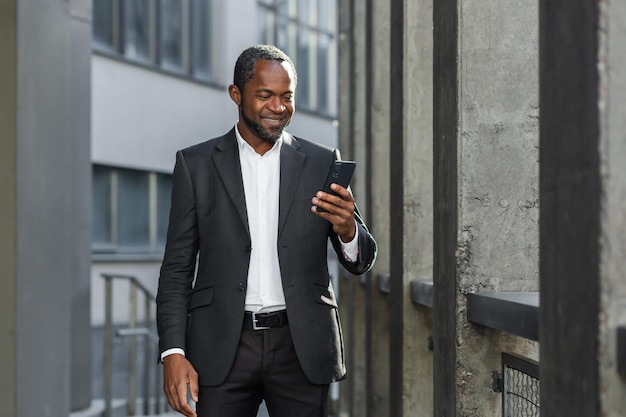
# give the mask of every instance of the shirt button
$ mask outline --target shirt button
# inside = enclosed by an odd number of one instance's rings
[[[245,286],[241,281],[238,285],[238,287],[240,291],[244,291],[245,290]]]

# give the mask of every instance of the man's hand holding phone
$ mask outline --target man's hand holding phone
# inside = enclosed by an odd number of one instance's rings
[[[356,225],[354,217],[355,201],[351,192],[347,189],[353,173],[355,165],[354,161],[335,161],[329,172],[328,177],[322,191],[318,191],[312,200],[313,206],[311,209],[313,213],[331,222],[334,231],[340,238],[344,242],[349,242],[354,238],[356,231]]]

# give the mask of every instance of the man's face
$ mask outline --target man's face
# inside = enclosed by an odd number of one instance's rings
[[[271,60],[260,60],[255,63],[253,78],[246,83],[242,91],[233,91],[231,85],[231,96],[238,105],[240,118],[239,129],[241,134],[249,143],[251,139],[250,134],[257,139],[273,144],[279,139],[284,129],[289,123],[294,111],[294,101],[295,85],[292,68],[288,63]]]

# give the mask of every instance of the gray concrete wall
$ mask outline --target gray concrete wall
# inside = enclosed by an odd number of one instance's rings
[[[21,0],[2,3],[1,77],[3,118],[2,141],[2,228],[2,327],[0,355],[7,365],[0,374],[0,413],[4,416],[36,417],[69,415],[73,393],[71,377],[82,374],[86,379],[75,383],[90,386],[89,329],[72,329],[72,324],[80,326],[80,319],[72,323],[72,314],[88,316],[88,293],[80,283],[89,282],[89,214],[90,187],[86,186],[89,181],[89,120],[84,111],[74,114],[75,110],[89,108],[88,67],[90,48],[82,37],[91,35],[80,11],[85,5],[60,0],[42,3],[34,0]]]
[[[437,36],[456,36],[456,63],[451,56],[434,71],[451,71],[450,65],[456,65],[456,80],[458,91],[444,91],[455,87],[440,84],[437,93],[457,98],[456,108],[451,105],[437,111],[459,113],[439,120],[457,120],[455,139],[440,136],[445,132],[436,130],[435,140],[456,140],[457,145],[449,148],[437,147],[435,159],[455,158],[435,171],[435,187],[448,187],[448,191],[436,194],[436,206],[446,214],[434,223],[441,231],[456,227],[456,246],[444,246],[434,255],[445,258],[450,267],[454,259],[454,276],[449,269],[435,276],[435,292],[443,285],[447,295],[455,294],[456,304],[453,317],[439,313],[445,300],[436,297],[435,321],[455,320],[447,325],[447,336],[438,338],[439,344],[455,344],[456,354],[436,357],[443,373],[434,378],[448,381],[454,377],[455,392],[437,396],[435,409],[456,415],[487,416],[500,415],[501,396],[491,391],[491,371],[500,369],[500,355],[502,351],[513,352],[537,359],[537,346],[532,342],[467,323],[465,294],[470,292],[517,291],[536,291],[538,287],[538,52],[537,6],[513,1],[479,3],[460,0],[436,16],[440,19],[457,19],[457,31],[435,32]],[[449,182],[439,184],[438,175],[448,176]],[[451,288],[450,279],[456,277],[456,288]],[[450,205],[456,205],[456,211],[445,212]],[[455,410],[448,409],[452,401],[457,405]],[[454,333],[454,341],[448,338]],[[445,171],[455,169],[455,173]]]
[[[461,0],[459,22],[459,82],[458,182],[457,277],[458,283],[457,312],[458,345],[456,374],[458,416],[499,416],[502,395],[491,392],[491,371],[499,369],[501,351],[518,353],[538,360],[538,349],[535,343],[467,323],[465,294],[469,292],[516,291],[537,291],[539,286],[538,273],[539,190],[538,139],[538,4],[521,3],[515,0],[476,2]]]
[[[626,408],[626,384],[624,378],[617,373],[616,364],[616,327],[626,325],[626,295],[624,254],[626,254],[626,166],[626,119],[623,112],[626,107],[626,50],[623,46],[626,38],[626,3],[622,2],[604,2],[600,11],[600,24],[601,30],[599,60],[605,64],[600,66],[600,160],[603,183],[601,221],[600,294],[600,308],[603,313],[600,317],[600,365],[599,369],[600,387],[600,415],[611,417],[621,416]]]
[[[433,415],[433,356],[429,348],[428,338],[432,335],[432,309],[415,306],[411,301],[410,281],[415,280],[432,280],[433,272],[433,82],[433,40],[432,36],[433,16],[433,2],[429,0],[404,0],[404,9],[403,110],[403,196],[401,207],[404,211],[402,231],[395,237],[403,240],[403,271],[402,286],[403,324],[402,365],[401,373],[393,376],[402,381],[402,416]],[[392,182],[398,181],[392,177]]]

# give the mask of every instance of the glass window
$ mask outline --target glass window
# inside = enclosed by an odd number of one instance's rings
[[[114,49],[113,27],[114,23],[113,18],[113,9],[114,11],[113,3],[109,0],[93,0],[93,42],[97,48],[107,50]]]
[[[311,59],[310,52],[312,37],[309,28],[301,27],[298,33],[298,46],[295,58],[297,64],[298,76],[298,80],[304,80],[304,82],[298,84],[296,98],[298,106],[302,106],[303,108],[312,109],[314,108],[311,102],[313,98],[311,92],[313,85],[318,81],[314,79],[311,69]]]
[[[193,75],[198,78],[206,80],[210,80],[213,76],[210,57],[211,43],[212,39],[211,32],[212,15],[211,11],[212,9],[210,0],[192,0],[191,7],[191,50],[193,66]]]
[[[263,43],[270,44],[276,44],[274,36],[274,29],[275,25],[274,18],[274,14],[272,13],[266,8],[259,8],[258,17],[259,39],[261,39]]]
[[[149,197],[149,178],[148,173],[131,170],[119,170],[118,179],[119,196],[118,201],[118,244],[120,247],[137,248],[146,248],[150,246]]]
[[[157,174],[157,196],[156,200],[157,208],[157,246],[161,247],[165,246],[171,201],[172,175]]]
[[[151,29],[150,0],[123,0],[124,10],[124,55],[131,59],[142,61],[149,61],[152,57],[150,50]]]
[[[165,244],[168,222],[172,181],[172,175],[151,172],[94,165],[93,170],[93,228],[92,247],[95,252],[110,253],[151,253],[163,251]]]
[[[97,247],[104,247],[113,245],[112,232],[112,212],[111,207],[112,203],[111,198],[112,192],[111,175],[110,170],[99,166],[94,166],[93,173],[93,201],[93,244]]]
[[[214,76],[212,54],[215,40],[213,34],[214,0],[93,0],[93,47],[97,50],[149,66],[157,67],[168,72],[187,75],[200,80],[211,81]]]
[[[183,4],[181,0],[161,0],[160,19],[159,23],[161,61],[162,67],[168,69],[179,71],[183,71]]]
[[[325,86],[331,86],[331,80],[329,76],[332,70],[330,63],[331,50],[330,52],[332,39],[329,35],[323,34],[318,37],[317,62],[317,82],[320,87],[318,90],[317,103],[318,106],[323,109],[330,109],[329,94],[329,88],[325,88]]]
[[[332,97],[336,96],[337,86],[336,79],[337,75],[336,20],[336,0],[259,0],[259,38],[261,43],[274,44],[291,56],[298,72],[297,107],[333,116],[336,111],[336,106]]]

